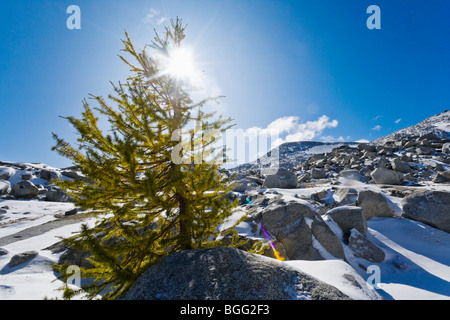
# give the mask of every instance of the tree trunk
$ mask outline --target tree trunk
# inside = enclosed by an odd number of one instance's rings
[[[178,193],[177,192],[176,197],[179,203],[179,217],[180,221],[179,225],[182,244],[181,242],[181,249],[184,250],[192,249],[192,235],[189,218],[187,212],[186,202],[184,198]]]

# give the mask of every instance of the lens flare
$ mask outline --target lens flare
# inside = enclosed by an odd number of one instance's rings
[[[195,74],[196,70],[194,66],[194,60],[193,55],[191,51],[185,48],[176,48],[170,52],[170,56],[169,57],[166,72],[178,78],[182,78],[180,79],[188,78]]]
[[[276,250],[275,246],[270,237],[267,231],[263,225],[262,222],[260,225],[261,229],[263,232],[265,236],[269,242],[270,245],[274,253],[275,258],[280,261],[284,261],[285,259],[285,258],[281,256],[279,251]]]
[[[194,54],[192,49],[187,47],[176,47],[169,50],[168,54],[160,56],[162,68],[160,75],[166,75],[171,77],[179,81],[183,81],[188,83],[194,86],[200,86],[201,80],[203,76],[202,72],[200,72],[197,65],[195,61]]]

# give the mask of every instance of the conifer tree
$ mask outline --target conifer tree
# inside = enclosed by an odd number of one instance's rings
[[[217,98],[207,98],[199,102],[192,102],[189,93],[189,85],[186,81],[165,72],[161,57],[169,58],[173,49],[180,48],[185,37],[185,27],[177,17],[161,36],[156,32],[152,44],[140,51],[136,50],[127,33],[123,42],[126,56],[120,55],[121,60],[129,66],[131,74],[125,83],[113,84],[113,92],[107,100],[100,96],[89,96],[96,106],[92,107],[87,100],[83,101],[84,110],[80,119],[70,116],[66,118],[76,130],[78,143],[74,146],[53,133],[56,144],[52,149],[73,162],[88,179],[59,182],[75,200],[80,209],[91,209],[97,218],[97,224],[91,228],[85,223],[78,234],[63,240],[74,249],[90,251],[93,268],[81,269],[82,277],[91,279],[80,291],[73,291],[66,285],[64,297],[69,298],[76,293],[85,293],[89,299],[101,294],[103,299],[113,299],[123,294],[146,269],[170,253],[186,249],[222,246],[217,227],[231,215],[237,204],[226,198],[224,194],[233,188],[225,176],[219,172],[220,161],[213,137],[229,128],[231,119],[225,119],[203,111],[205,105]],[[66,266],[58,265],[63,280],[67,280]],[[231,231],[233,240],[230,245],[241,245],[235,232]],[[108,127],[102,130],[99,117],[108,121]],[[190,137],[189,141],[180,140],[184,134]],[[196,123],[194,129],[190,123]]]

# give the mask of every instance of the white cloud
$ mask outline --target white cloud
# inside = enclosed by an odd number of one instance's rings
[[[234,159],[236,165],[253,161],[262,156],[272,149],[286,142],[320,140],[321,133],[327,128],[333,128],[339,125],[337,120],[330,120],[329,116],[323,115],[316,120],[300,123],[298,116],[290,116],[278,118],[270,123],[267,127],[263,128],[255,126],[245,129],[234,128],[227,130],[225,140],[226,147],[229,157]],[[339,137],[337,141],[343,141],[344,137]],[[272,158],[267,160],[278,162]]]
[[[284,132],[290,132],[294,131],[298,124],[299,117],[295,116],[288,116],[290,117],[285,117],[279,118],[270,123],[267,128],[269,131]]]
[[[382,127],[380,125],[376,125],[376,126],[371,129],[375,131],[380,131]]]
[[[314,121],[308,121],[304,123],[299,123],[300,118],[297,116],[290,116],[279,118],[270,123],[266,128],[253,127],[246,130],[246,135],[250,136],[265,135],[276,138],[272,143],[272,148],[286,142],[305,141],[310,141],[321,135],[326,128],[334,128],[338,126],[338,120],[332,120],[331,122],[329,116],[323,115]]]
[[[400,118],[396,120],[395,123],[397,124],[403,119]]]
[[[160,11],[153,8],[150,8],[143,20],[144,23],[151,23],[154,17],[160,14]]]
[[[162,13],[158,10],[153,8],[150,8],[146,15],[142,20],[143,23],[146,24],[153,24],[155,23],[159,25],[166,21],[167,19],[166,17],[162,16],[163,17],[158,17]]]
[[[366,139],[358,139],[360,140],[356,140],[355,142],[360,143],[369,143],[370,141]]]
[[[343,136],[339,136],[338,138],[333,137],[335,136],[324,136],[320,138],[322,141],[327,142],[343,142],[348,141],[350,140],[350,136],[345,137],[345,139]]]
[[[160,25],[166,21],[168,19],[166,17],[162,17],[157,20],[157,24]]]
[[[383,117],[382,115],[378,115],[375,117],[371,119],[374,121],[375,121]]]

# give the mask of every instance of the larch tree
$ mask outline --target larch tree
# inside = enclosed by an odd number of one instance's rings
[[[65,286],[64,297],[69,299],[75,294],[83,293],[89,298],[113,299],[123,294],[146,269],[170,253],[188,249],[224,246],[223,237],[218,226],[229,218],[237,204],[225,196],[233,187],[228,178],[219,171],[223,153],[215,138],[229,128],[231,120],[204,111],[204,106],[217,98],[207,98],[196,103],[191,100],[189,82],[185,80],[171,61],[178,50],[182,49],[186,28],[178,18],[165,28],[162,36],[156,32],[154,40],[142,50],[137,50],[126,32],[123,40],[125,56],[121,55],[121,60],[129,66],[131,74],[125,83],[112,84],[113,92],[107,99],[92,94],[89,99],[95,103],[94,108],[84,99],[82,118],[65,117],[76,130],[77,142],[71,144],[53,133],[56,144],[53,148],[61,155],[71,160],[87,179],[60,182],[61,186],[74,198],[77,205],[84,210],[90,209],[97,219],[94,226],[83,225],[80,231],[72,237],[64,239],[67,245],[77,250],[89,251],[92,268],[81,268],[82,279],[91,279],[78,290]],[[227,246],[243,245],[232,227],[227,235]],[[57,265],[63,279],[68,280],[67,265]],[[100,118],[107,121],[106,129],[101,129]]]

